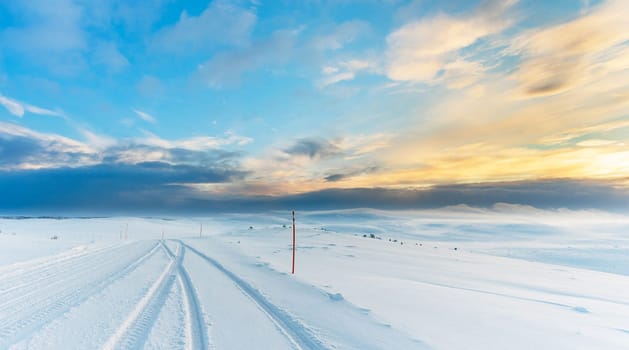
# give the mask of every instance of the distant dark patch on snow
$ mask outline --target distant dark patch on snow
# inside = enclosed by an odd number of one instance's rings
[[[328,293],[330,300],[336,301],[340,301],[344,300],[344,298],[342,294],[338,293]]]
[[[583,313],[585,314],[589,313],[589,309],[588,311],[585,307],[577,306],[578,307],[574,307],[573,310],[579,313]]]

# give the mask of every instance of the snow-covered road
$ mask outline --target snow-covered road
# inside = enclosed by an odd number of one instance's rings
[[[93,248],[85,246],[48,257],[4,266],[0,278],[0,349],[136,349],[151,348],[174,349],[323,349],[355,346],[324,337],[330,331],[323,329],[314,329],[300,320],[297,315],[274,303],[260,290],[204,251],[207,241],[194,239],[190,243],[177,239],[173,240],[143,240],[125,244],[117,243]],[[375,326],[373,320],[359,314],[352,318],[348,330],[350,337],[359,326],[368,329]],[[317,303],[330,304],[330,299],[315,291],[315,298],[305,296],[304,301],[311,304],[307,307],[317,308]],[[375,325],[379,330],[376,336],[400,338],[392,329]],[[422,343],[403,338],[401,342],[408,348],[423,348]],[[336,309],[340,315],[326,314],[328,318],[347,317],[345,307]],[[283,275],[282,284],[291,284],[291,279]],[[310,288],[296,281],[299,288]],[[366,342],[372,337],[365,335]]]

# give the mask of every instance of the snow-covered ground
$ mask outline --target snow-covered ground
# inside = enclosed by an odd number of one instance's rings
[[[526,207],[498,205],[489,210],[461,207],[411,212],[360,210],[297,213],[297,248],[296,275],[291,275],[291,213],[229,214],[200,218],[0,219],[0,349],[492,349],[627,349],[629,335],[629,216],[589,211],[544,211]]]

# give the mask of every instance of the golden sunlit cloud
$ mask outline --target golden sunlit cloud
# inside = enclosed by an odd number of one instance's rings
[[[478,62],[462,58],[457,52],[484,37],[500,33],[514,22],[478,11],[471,16],[458,18],[442,15],[406,24],[389,35],[386,74],[393,80],[445,85],[450,90],[422,107],[421,116],[407,115],[408,128],[394,136],[362,136],[363,143],[347,152],[348,146],[340,147],[337,156],[324,159],[286,157],[280,161],[270,161],[268,156],[247,163],[255,173],[271,173],[271,177],[253,179],[242,186],[259,194],[298,193],[328,188],[377,187],[418,187],[441,184],[569,178],[580,179],[623,179],[629,175],[629,128],[629,24],[624,15],[627,4],[622,1],[608,1],[570,21],[517,34],[504,51],[506,55],[518,55],[520,62],[514,71],[492,72]],[[368,154],[369,163],[363,158],[361,154]],[[240,185],[229,185],[231,191]],[[437,71],[444,71],[438,80]]]

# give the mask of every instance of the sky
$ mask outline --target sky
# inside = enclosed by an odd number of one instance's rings
[[[354,207],[409,208],[464,204],[485,206],[503,202],[555,208],[568,207],[629,210],[629,44],[629,3],[623,0],[492,1],[376,0],[123,1],[119,0],[0,1],[0,212],[145,211],[187,211]]]

